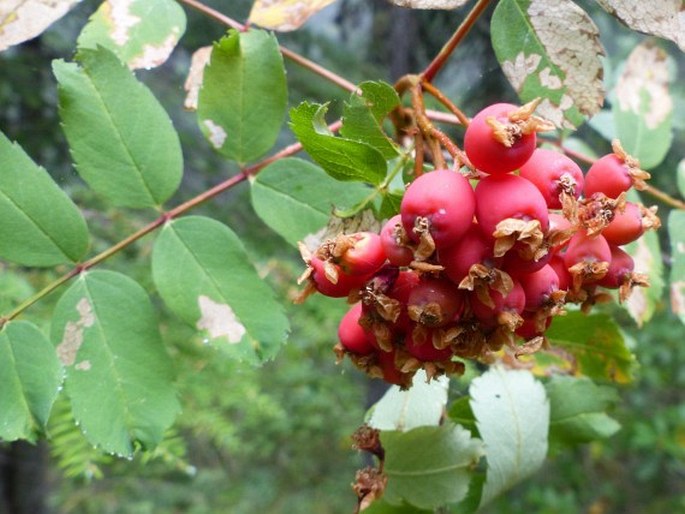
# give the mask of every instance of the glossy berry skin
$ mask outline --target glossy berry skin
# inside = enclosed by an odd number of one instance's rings
[[[312,269],[312,273],[310,279],[317,291],[326,296],[339,298],[348,296],[352,290],[360,288],[372,277],[369,275],[346,275],[339,266],[331,263],[332,266],[336,266],[338,271],[338,278],[337,283],[331,282],[327,277],[324,270],[324,261],[314,256],[309,262]]]
[[[348,236],[354,241],[353,246],[346,250],[336,262],[344,272],[349,275],[367,275],[375,272],[379,270],[386,260],[386,255],[379,235],[372,232],[359,232]]]
[[[562,205],[559,196],[566,188],[570,194],[571,190],[574,197],[579,198],[583,190],[584,180],[582,170],[573,160],[561,153],[551,150],[539,148],[535,150],[530,159],[520,167],[520,176],[530,181],[542,194],[547,204],[550,209],[561,209]]]
[[[413,249],[398,243],[396,232],[398,228],[402,228],[401,215],[397,214],[387,221],[381,230],[380,234],[380,238],[383,249],[389,262],[396,266],[408,266],[414,259]]]
[[[619,158],[616,154],[612,153],[604,156],[597,160],[590,168],[585,176],[584,195],[587,199],[596,193],[602,193],[608,197],[615,199],[623,192],[627,191],[632,187],[633,182],[628,169],[623,160]]]
[[[505,254],[502,259],[501,268],[513,277],[518,277],[526,274],[533,273],[537,271],[549,263],[552,256],[553,255],[549,252],[544,255],[537,260],[526,260],[518,254],[519,242],[514,247]]]
[[[497,317],[500,313],[509,312],[520,314],[524,311],[526,300],[525,294],[521,285],[518,281],[514,281],[514,285],[511,291],[505,296],[494,290],[490,289],[490,295],[494,304],[494,308],[483,304],[478,298],[476,294],[470,294],[471,308],[473,313],[480,321],[483,326],[487,328],[494,328],[497,324]]]
[[[509,148],[495,138],[492,127],[488,123],[488,118],[492,118],[504,124],[510,124],[508,116],[520,107],[506,103],[497,103],[483,109],[472,119],[466,130],[464,138],[464,149],[471,163],[479,170],[492,175],[508,173],[517,169],[527,161],[535,150],[536,142],[536,133],[518,136]]]
[[[540,221],[542,231],[547,232],[549,224],[547,204],[539,190],[529,181],[516,175],[508,174],[496,176],[490,176],[480,180],[475,190],[476,202],[476,218],[483,234],[491,238],[498,223],[509,217],[526,221],[535,220]]]
[[[624,245],[636,240],[644,233],[644,229],[641,210],[637,204],[630,202],[626,202],[624,213],[616,212],[612,221],[602,230],[602,234],[608,243],[615,245]]]
[[[375,351],[375,347],[373,343],[373,336],[364,330],[358,322],[362,313],[362,303],[357,303],[351,307],[341,320],[338,327],[338,337],[341,344],[346,351],[358,355],[369,355]]]
[[[457,321],[463,312],[465,305],[465,294],[451,282],[447,280],[434,278],[427,278],[421,280],[410,292],[407,303],[407,308],[412,319],[428,327],[441,327],[453,321]],[[420,312],[420,316],[412,314],[412,310]],[[431,306],[438,306],[438,311],[434,310]]]
[[[543,307],[550,295],[559,289],[559,277],[553,268],[549,265],[546,265],[537,271],[520,277],[520,282],[525,294],[525,310],[530,311],[535,311]]]
[[[550,258],[549,264],[556,273],[558,278],[559,285],[558,286],[559,290],[563,290],[567,291],[571,288],[572,284],[572,278],[565,264],[563,257],[559,254],[555,254]]]
[[[576,264],[583,262],[589,263],[596,262],[611,262],[611,249],[605,238],[601,235],[590,237],[583,231],[578,231],[571,239],[567,249],[563,256],[566,267],[570,268]]]
[[[634,271],[634,261],[632,257],[623,250],[616,246],[612,246],[611,249],[612,259],[607,273],[602,279],[598,281],[598,285],[608,288],[615,289],[621,286],[625,277]]]
[[[477,225],[473,224],[465,234],[461,237],[457,243],[438,252],[438,261],[444,267],[444,271],[448,278],[457,285],[466,277],[472,265],[480,263],[494,265],[493,248],[492,241],[485,237]]]
[[[447,247],[454,243],[464,234],[471,224],[475,209],[475,198],[473,190],[467,179],[457,172],[446,170],[436,170],[420,176],[411,183],[405,193],[400,208],[402,223],[409,237],[414,241],[418,241],[419,237],[414,231],[417,218],[424,218],[428,221],[430,234],[434,240],[436,248]]]
[[[444,361],[450,359],[452,355],[452,350],[449,346],[443,349],[437,349],[433,346],[432,339],[432,330],[424,331],[424,338],[420,341],[415,339],[416,332],[412,330],[408,332],[405,341],[405,347],[408,353],[417,359],[424,362],[431,361]]]

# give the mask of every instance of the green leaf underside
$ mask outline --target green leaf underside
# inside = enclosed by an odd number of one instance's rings
[[[239,32],[232,30],[213,47],[210,61],[204,72],[203,83],[199,93],[197,115],[201,129],[214,148],[231,159],[243,163],[255,160],[265,154],[275,143],[285,117],[287,105],[287,87],[283,62],[275,36],[264,31],[254,29],[247,32]]]
[[[369,507],[364,510],[364,514],[434,514],[434,510],[429,510],[417,509],[416,507],[408,505],[391,505],[381,498],[381,499],[373,502]]]
[[[381,431],[381,439],[385,452],[385,461],[384,470],[389,479],[384,497],[388,503],[399,505],[405,502],[424,509],[432,509],[446,504],[460,502],[467,494],[473,466],[478,462],[483,453],[482,441],[473,439],[468,431],[457,425],[448,423],[437,427],[419,427],[407,432]]]
[[[53,70],[59,83],[60,114],[77,170],[90,187],[117,206],[142,208],[160,206],[177,190],[182,176],[183,160],[179,139],[167,114],[149,90],[132,75],[109,50],[101,47],[97,50],[82,50],[79,54],[80,65],[59,60],[53,62]]]
[[[562,350],[574,361],[575,371],[592,379],[601,380],[612,380],[622,384],[632,381],[635,361],[634,357],[625,345],[625,341],[618,327],[610,316],[603,314],[586,315],[578,311],[570,312],[565,316],[555,317],[546,334],[552,346]]]
[[[87,251],[89,240],[88,230],[83,217],[76,206],[57,185],[43,168],[36,165],[18,144],[11,142],[0,132],[0,226],[0,257],[26,266],[51,266],[81,259]]]
[[[559,0],[553,3],[545,3],[538,0],[501,0],[493,13],[491,33],[493,48],[506,76],[523,101],[527,102],[539,97],[544,99],[537,111],[558,126],[578,126],[585,121],[584,115],[592,115],[601,107],[603,96],[601,76],[602,68],[600,57],[603,53],[596,28],[589,17],[574,3],[569,0]],[[565,59],[569,61],[563,65],[569,69],[561,69]],[[531,4],[536,8],[531,14]]]
[[[252,265],[239,238],[227,226],[208,218],[193,216],[170,222],[164,227],[155,243],[152,258],[153,278],[160,295],[168,307],[182,319],[205,333],[208,341],[233,357],[255,363],[273,358],[285,340],[290,326],[281,306],[275,299],[273,291],[262,279]]]
[[[328,174],[337,180],[344,181],[357,181],[366,182],[377,185],[381,183],[386,174],[387,168],[386,161],[381,153],[371,145],[361,142],[334,136],[328,131],[324,117],[328,106],[304,102],[290,111],[291,127],[298,139],[314,161],[318,163]]]
[[[385,159],[392,159],[398,155],[399,149],[395,143],[383,132],[382,123],[387,114],[400,104],[399,96],[393,87],[383,82],[365,82],[359,85],[361,96],[353,93],[344,108],[343,123],[339,133],[345,138],[367,143],[379,151]]]
[[[549,403],[543,386],[527,371],[509,370],[496,366],[472,381],[470,388],[471,407],[477,421],[478,431],[486,447],[487,477],[483,486],[480,505],[484,506],[497,496],[536,471],[543,463],[547,453],[550,410]]]
[[[658,306],[662,301],[662,297],[665,285],[664,280],[664,268],[658,234],[653,230],[649,230],[637,240],[625,246],[624,250],[631,255],[635,264],[635,272],[644,273],[649,277],[649,287],[638,287],[634,288],[629,298],[622,304],[639,326],[641,326],[652,318]],[[628,200],[632,202],[641,203],[641,197],[636,191],[632,190],[628,192]]]
[[[615,389],[609,387],[596,385],[589,379],[585,377],[578,378],[563,376],[555,376],[545,385],[550,401],[550,439],[570,443],[581,443],[611,436],[620,429],[620,424],[604,412],[618,400],[618,395]]]
[[[114,53],[131,68],[151,68],[162,64],[166,60],[178,41],[185,31],[186,25],[185,11],[174,0],[133,0],[129,2],[119,2],[115,8],[111,2],[103,2],[98,9],[91,17],[78,38],[77,44],[80,49],[86,48],[95,49],[99,46],[105,47]]]
[[[331,178],[319,167],[309,162],[295,158],[279,159],[262,170],[251,184],[251,199],[256,212],[265,223],[292,245],[296,246],[298,242],[324,229],[334,209],[339,208],[345,209],[361,201],[369,195],[372,190],[368,186],[358,183],[341,183]]]
[[[9,441],[20,439],[34,440],[37,434],[46,424],[53,403],[57,395],[62,378],[61,366],[48,339],[33,324],[23,321],[14,321],[6,324],[0,332],[0,404],[0,440]]]
[[[88,440],[106,451],[119,455],[130,456],[138,444],[148,449],[157,445],[180,409],[173,386],[172,365],[161,340],[153,307],[144,289],[125,275],[109,271],[96,271],[82,274],[58,301],[54,314],[51,335],[59,357],[66,369],[65,389],[71,401],[75,419]]]
[[[670,295],[672,311],[685,323],[685,212],[674,210],[669,214],[668,225],[668,230],[671,247],[672,259],[672,264],[670,278]]]

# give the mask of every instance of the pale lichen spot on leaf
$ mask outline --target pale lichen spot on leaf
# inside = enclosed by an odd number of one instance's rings
[[[253,5],[248,21],[261,27],[279,31],[290,31],[298,29],[312,16],[335,1],[336,0],[256,0]]]
[[[0,51],[38,36],[52,24],[66,14],[72,6],[81,0],[0,0]]]
[[[215,149],[220,149],[223,145],[227,137],[225,130],[219,125],[210,119],[206,119],[202,122],[209,132],[208,137],[209,141]]]
[[[196,325],[199,330],[206,330],[212,339],[225,336],[230,344],[239,343],[246,333],[246,328],[239,320],[231,307],[227,304],[216,302],[203,294],[198,297],[198,305],[201,315]]]
[[[625,302],[627,310],[636,321],[639,327],[643,324],[648,313],[649,305],[646,288],[637,287],[633,289],[631,296]],[[644,238],[637,239],[637,250],[633,256],[635,272],[648,274],[653,269],[654,263],[654,257],[647,244]]]
[[[90,361],[88,360],[84,360],[75,365],[75,369],[82,371],[88,371],[90,370],[92,366]]]
[[[104,12],[105,18],[111,25],[111,38],[118,46],[123,46],[129,41],[130,35],[130,29],[142,21],[140,17],[131,14],[130,9],[135,0],[107,0],[104,6]]]
[[[546,88],[554,90],[563,88],[563,84],[560,78],[552,72],[551,68],[545,67],[539,74],[540,83]]]
[[[391,3],[401,7],[407,7],[415,9],[441,9],[448,10],[455,9],[467,3],[469,0],[390,0]]]
[[[90,302],[84,297],[77,303],[76,308],[80,318],[76,321],[68,321],[65,326],[62,340],[56,348],[57,355],[61,362],[66,366],[74,365],[78,351],[82,345],[84,340],[84,329],[91,327],[95,324],[95,316]]]
[[[643,116],[646,126],[650,129],[655,129],[665,121],[673,110],[673,102],[669,93],[669,79],[668,56],[664,50],[648,41],[637,46],[631,53],[627,61],[623,72],[619,78],[616,88],[616,94],[620,109],[624,111],[630,111],[639,116]]]
[[[205,67],[209,63],[213,46],[206,46],[198,49],[192,54],[191,62],[188,75],[184,84],[184,88],[187,93],[184,103],[185,110],[193,111],[197,110],[199,93],[203,80]]]
[[[180,32],[180,28],[176,26],[163,42],[157,45],[149,44],[144,45],[141,54],[130,60],[128,64],[130,69],[150,69],[158,66],[162,64],[166,61],[178,42]]]
[[[542,59],[542,56],[538,54],[533,54],[526,56],[523,52],[519,52],[514,60],[515,61],[506,61],[502,64],[502,68],[509,81],[517,92],[521,91],[527,78],[536,71]]]
[[[536,113],[543,118],[551,122],[558,127],[567,128],[571,129],[575,127],[565,118],[565,112],[573,107],[573,100],[568,95],[564,94],[561,98],[558,105],[555,104],[546,98],[541,101],[536,110]]]
[[[570,0],[531,0],[527,13],[537,36],[545,49],[547,57],[560,71],[557,75],[577,109],[585,115],[592,115],[600,109],[604,100],[603,77],[603,67],[600,57],[605,54],[599,38],[599,30],[589,16],[580,7]],[[547,76],[547,81],[552,80]]]
[[[685,316],[685,281],[677,281],[671,283],[670,290],[670,296],[672,312],[677,315],[683,317]]]

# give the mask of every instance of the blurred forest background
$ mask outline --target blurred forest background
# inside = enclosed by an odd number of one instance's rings
[[[170,317],[162,322],[166,344],[176,358],[183,413],[156,452],[127,461],[100,455],[81,437],[64,402],[56,404],[49,426],[49,442],[0,445],[0,514],[297,513],[350,513],[355,501],[349,485],[363,460],[351,447],[350,435],[362,421],[366,409],[382,392],[382,386],[370,382],[346,363],[337,367],[332,349],[343,304],[318,296],[289,312],[294,332],[276,360],[257,370],[225,359],[201,342],[196,333]],[[620,320],[640,364],[635,382],[619,389],[620,399],[612,415],[622,423],[622,430],[605,442],[571,448],[553,448],[543,469],[486,509],[488,514],[520,512],[567,514],[660,514],[685,510],[685,327],[670,313],[667,297],[652,321],[640,329],[616,306],[607,307]],[[39,38],[0,54],[0,129],[54,175],[84,211],[95,236],[94,251],[102,250],[152,219],[151,215],[105,207],[84,187],[72,169],[57,114],[55,82],[49,65],[53,58],[71,58],[78,32],[100,2],[85,0]],[[463,17],[464,11],[413,11],[396,8],[384,0],[341,0],[312,19],[301,31],[279,35],[281,43],[355,82],[367,79],[393,80],[407,72],[418,72],[432,58]],[[137,72],[167,108],[182,139],[186,163],[184,182],[178,200],[189,198],[236,171],[213,152],[199,132],[194,114],[183,111],[183,84],[193,50],[221,37],[226,27],[189,10],[188,29],[171,59],[157,70]],[[489,10],[435,81],[469,115],[493,100],[516,100],[496,63],[489,41]],[[250,192],[243,186],[198,209],[229,223],[255,254],[273,256],[260,262],[283,295],[291,295],[302,266],[295,251],[264,227],[245,202],[235,203]],[[654,173],[653,184],[675,193],[676,168],[685,144],[685,60],[674,45],[661,41],[679,68],[671,89],[676,105],[674,150]],[[599,25],[607,52],[606,75],[609,89],[618,66],[642,38],[625,29],[588,1],[583,4]],[[287,61],[292,106],[303,100],[345,99],[347,93]],[[52,277],[52,272],[34,271],[29,280],[12,275],[12,267],[0,264],[0,309],[5,312]],[[146,268],[151,239],[145,239],[107,263],[108,268],[126,269],[152,290]],[[239,20],[247,19],[251,0],[216,0],[205,2]],[[609,147],[592,127],[581,127],[581,137],[599,154]],[[282,144],[292,143],[292,136],[284,129]],[[331,120],[340,106],[340,100],[331,105]],[[660,213],[665,221],[668,209],[660,204]],[[455,393],[466,386],[454,381]],[[45,302],[32,312],[50,308]]]

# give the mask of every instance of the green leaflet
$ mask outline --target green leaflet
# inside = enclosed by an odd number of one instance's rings
[[[53,70],[59,83],[60,111],[64,129],[79,174],[95,191],[119,207],[155,207],[165,203],[178,188],[182,175],[183,161],[179,139],[167,114],[150,91],[133,76],[109,50],[99,46],[98,50],[82,50],[79,54],[80,65],[59,60],[53,62]]]
[[[95,271],[82,274],[58,301],[53,318],[51,336],[58,355],[66,369],[65,385],[76,421],[89,441],[106,451],[119,455],[130,456],[138,445],[149,450],[158,444],[180,410],[173,386],[172,365],[161,340],[153,307],[144,289],[125,275],[108,271]]]
[[[680,320],[685,324],[685,212],[674,210],[669,214],[668,225],[669,238],[671,246],[672,264],[670,279],[670,290],[671,308],[674,313],[679,316]]]
[[[79,48],[97,49],[98,45],[105,47],[114,53],[132,69],[144,68],[148,69],[164,64],[185,31],[186,19],[184,10],[174,0],[133,0],[129,2],[115,2],[108,0],[101,4],[97,11],[93,14],[79,36],[77,43]]]
[[[275,299],[273,293],[251,264],[240,239],[226,226],[212,219],[192,215],[166,224],[155,243],[152,259],[153,278],[160,295],[170,309],[182,319],[206,334],[207,340],[233,357],[259,363],[273,358],[285,340],[290,326],[281,306]]]
[[[85,255],[89,244],[89,237],[87,227],[83,217],[76,206],[57,185],[43,168],[35,164],[18,144],[11,142],[0,132],[0,226],[0,257],[26,266],[49,266],[79,260]]]
[[[255,160],[265,154],[275,143],[285,116],[287,104],[287,87],[283,62],[275,36],[264,31],[253,29],[246,32],[229,31],[228,35],[214,44],[209,65],[205,68],[202,87],[199,93],[197,113],[201,130],[214,148],[231,159],[243,163]]]
[[[576,3],[569,0],[557,0],[551,3],[540,0],[502,0],[497,5],[491,21],[492,44],[503,71],[522,100],[526,102],[538,97],[544,98],[537,112],[560,127],[579,126],[586,116],[590,116],[600,109],[604,98],[602,78],[603,68],[600,58],[604,53],[599,37],[599,31],[591,19]]]
[[[9,441],[20,439],[35,440],[37,433],[43,429],[46,424],[54,401],[57,396],[62,377],[61,366],[50,343],[40,330],[32,324],[24,321],[14,321],[6,324],[0,332],[0,409],[0,440]]]
[[[257,213],[264,222],[293,246],[325,227],[334,209],[346,209],[360,202],[374,190],[360,183],[340,183],[329,176],[319,167],[309,162],[295,158],[286,158],[277,161],[264,168],[251,183],[251,193],[252,203]]]
[[[335,136],[328,130],[325,120],[327,106],[305,102],[290,110],[291,128],[304,148],[312,158],[316,162],[330,175],[338,181],[357,181],[366,182],[376,185],[380,184],[386,175],[387,169],[386,161],[381,152],[367,143]]]

